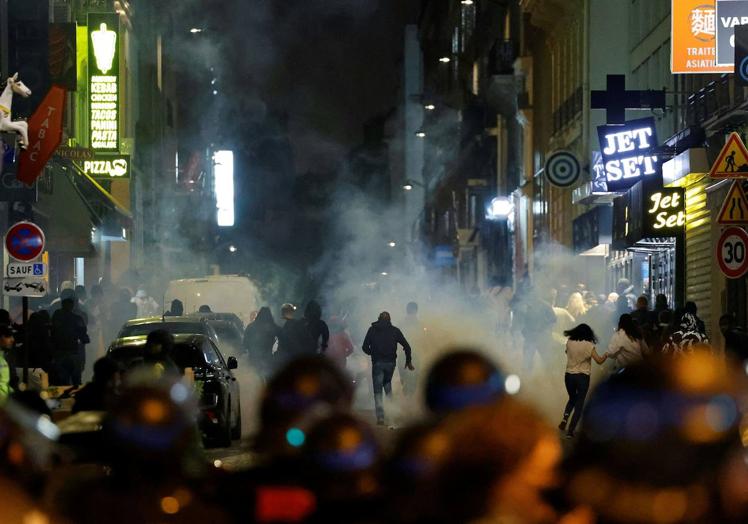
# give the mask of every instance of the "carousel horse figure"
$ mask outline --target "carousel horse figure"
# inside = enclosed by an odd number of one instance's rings
[[[28,123],[22,120],[16,121],[11,121],[11,113],[13,94],[15,93],[25,98],[31,96],[31,91],[22,81],[18,80],[18,72],[8,78],[5,88],[0,96],[0,131],[12,131],[18,133],[21,137],[21,149],[26,149],[28,146]]]

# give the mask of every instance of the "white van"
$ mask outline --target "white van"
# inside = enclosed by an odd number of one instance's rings
[[[249,324],[252,312],[256,312],[259,308],[261,302],[259,289],[248,277],[237,275],[212,275],[207,277],[175,280],[171,281],[164,296],[164,307],[168,310],[172,300],[177,299],[183,302],[185,315],[197,312],[199,307],[208,304],[213,312],[222,313],[235,313],[245,325]]]

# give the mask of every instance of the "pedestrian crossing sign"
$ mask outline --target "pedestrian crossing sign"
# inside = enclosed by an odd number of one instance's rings
[[[713,165],[709,174],[711,178],[748,178],[748,151],[738,133],[732,132]]]
[[[720,212],[718,216],[718,224],[723,225],[733,225],[748,224],[748,197],[743,189],[741,181],[737,180],[733,183],[723,204]]]

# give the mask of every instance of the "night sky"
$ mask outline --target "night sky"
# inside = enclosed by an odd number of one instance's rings
[[[418,0],[287,0],[281,1],[249,0],[234,0],[220,3],[223,7],[218,25],[231,59],[224,74],[229,90],[242,99],[241,106],[245,111],[261,114],[266,111],[287,112],[296,162],[297,172],[333,170],[352,147],[361,142],[363,122],[372,117],[387,112],[401,102],[397,92],[400,83],[404,25],[417,17]]]

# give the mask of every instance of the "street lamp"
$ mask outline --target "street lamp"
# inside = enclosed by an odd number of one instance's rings
[[[230,245],[229,248],[228,248],[231,253],[235,253],[237,251],[237,247],[233,245]]]
[[[380,274],[385,277],[389,275],[388,274],[387,272],[381,272]]]
[[[433,104],[429,104],[431,103],[424,105],[424,109],[430,111],[432,111],[436,109],[436,106]]]
[[[450,57],[446,56],[444,56],[439,58],[439,62],[444,63],[448,63],[451,61]]]
[[[396,245],[397,245],[395,241],[390,241],[388,244],[388,246],[392,248],[396,247]],[[412,186],[411,187],[412,189]]]
[[[194,27],[190,29],[190,33],[195,34],[203,32],[203,29],[201,28]]]
[[[474,4],[473,0],[461,0],[461,4],[464,5],[469,6]]]
[[[497,197],[493,199],[487,209],[486,214],[486,219],[494,221],[507,219],[513,210],[513,204],[510,198],[506,197]]]
[[[417,137],[420,138],[424,138],[426,137],[426,133],[424,131],[420,130],[415,133],[416,138]]]
[[[405,180],[402,187],[406,191],[410,191],[415,187],[413,186],[425,187],[423,184],[417,181],[411,180]]]

